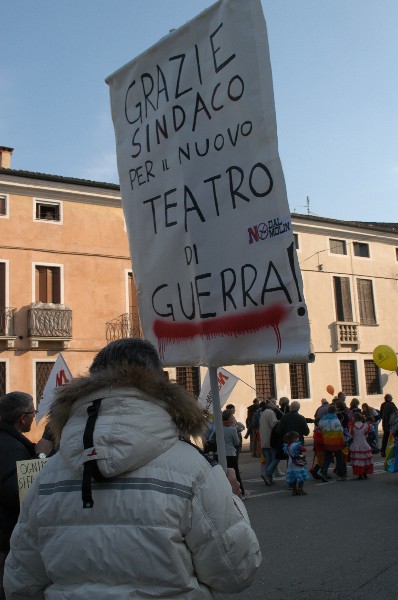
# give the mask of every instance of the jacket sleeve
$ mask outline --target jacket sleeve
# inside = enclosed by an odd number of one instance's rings
[[[47,576],[39,550],[39,544],[36,515],[38,508],[38,486],[39,478],[36,478],[23,503],[18,521],[11,538],[11,549],[6,561],[4,575],[4,584],[7,600],[44,600],[44,590],[51,582]]]
[[[19,492],[17,476],[16,463],[17,461],[30,460],[32,457],[26,448],[19,444],[18,447],[13,448],[11,453],[7,455],[5,459],[2,456],[3,460],[2,469],[3,473],[1,485],[1,505],[11,508],[19,507]]]
[[[242,501],[238,497],[233,495],[230,485],[220,465],[207,469],[205,474],[198,483],[192,503],[191,525],[185,540],[192,554],[193,562],[198,580],[213,590],[226,593],[237,592],[251,585],[256,571],[260,564],[262,559],[260,548],[255,534],[251,527],[247,513]]]
[[[279,423],[275,413],[274,411],[271,411],[271,412],[269,425],[271,430],[272,429]]]
[[[239,444],[239,439],[237,431],[235,427],[234,426],[232,433],[233,440],[233,444],[235,448],[239,448],[240,442]]]
[[[308,436],[310,432],[307,421],[306,420],[304,416],[303,418],[303,434],[306,436]]]

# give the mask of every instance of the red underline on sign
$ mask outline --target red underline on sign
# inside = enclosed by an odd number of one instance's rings
[[[261,310],[242,314],[226,316],[197,322],[166,322],[162,320],[156,320],[153,325],[153,330],[158,340],[159,352],[163,359],[166,346],[170,344],[177,344],[186,341],[192,340],[198,336],[209,339],[226,336],[233,336],[238,337],[245,334],[251,334],[268,327],[272,327],[276,336],[277,344],[277,354],[281,352],[282,342],[279,326],[288,316],[288,310],[285,305],[279,304],[275,304]]]

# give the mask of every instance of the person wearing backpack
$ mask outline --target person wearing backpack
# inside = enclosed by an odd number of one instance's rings
[[[166,377],[156,348],[148,341],[138,338],[114,340],[96,355],[86,375],[78,377],[57,389],[49,417],[49,427],[60,449],[37,476],[23,503],[20,516],[11,539],[11,551],[6,561],[4,586],[7,600],[114,599],[156,600],[163,597],[178,600],[212,600],[218,591],[230,596],[251,585],[261,561],[261,551],[244,506],[220,465],[208,460],[197,448],[185,441],[188,437],[199,438],[205,426],[202,410],[193,396],[180,386]]]

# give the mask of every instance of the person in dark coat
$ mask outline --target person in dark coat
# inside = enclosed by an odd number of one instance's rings
[[[282,417],[277,426],[277,432],[281,437],[285,436],[288,432],[294,431],[299,434],[301,443],[304,444],[304,436],[309,435],[309,428],[305,417],[299,414],[300,404],[297,400],[290,403],[290,411]]]
[[[397,407],[393,402],[393,398],[391,394],[386,394],[384,397],[384,401],[381,405],[380,410],[380,416],[382,421],[383,435],[381,449],[381,456],[385,458],[386,449],[390,431],[390,426],[389,422],[392,414],[397,411]]]
[[[2,586],[4,563],[10,548],[10,537],[18,519],[20,510],[18,485],[16,467],[16,461],[33,459],[40,452],[50,451],[49,442],[41,441],[36,445],[22,434],[30,431],[36,411],[34,407],[32,396],[23,392],[11,392],[0,398],[0,525],[0,599],[5,598]]]

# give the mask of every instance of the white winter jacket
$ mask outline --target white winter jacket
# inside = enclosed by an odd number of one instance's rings
[[[250,585],[261,560],[259,546],[242,502],[232,494],[230,485],[221,467],[211,465],[196,448],[179,439],[179,433],[190,434],[200,431],[198,412],[195,402],[174,382],[156,381],[141,369],[132,369],[128,373],[109,370],[72,381],[61,389],[51,415],[51,426],[56,436],[62,432],[59,453],[50,459],[30,490],[23,504],[19,520],[11,539],[11,551],[6,563],[5,588],[8,600],[128,600],[168,599],[203,600],[213,597],[213,591],[235,593]],[[96,459],[100,471],[107,480],[92,483],[93,508],[82,508],[82,481],[83,465],[89,454]],[[87,420],[87,408],[99,397],[102,401],[94,431],[94,447],[84,451],[82,440]]]

